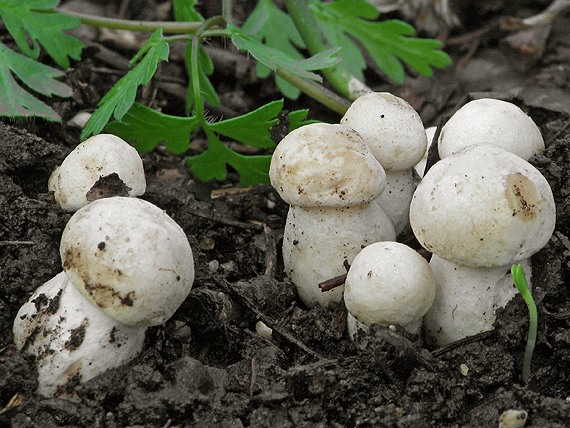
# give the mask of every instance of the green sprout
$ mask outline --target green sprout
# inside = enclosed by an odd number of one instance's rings
[[[524,273],[522,265],[518,264],[511,267],[512,278],[517,288],[521,294],[529,310],[529,317],[530,319],[528,335],[526,347],[524,355],[522,373],[522,381],[527,382],[530,376],[532,355],[535,347],[536,342],[538,318],[536,305],[533,298]]]

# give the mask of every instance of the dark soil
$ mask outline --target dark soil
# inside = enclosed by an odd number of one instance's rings
[[[504,34],[495,31],[461,43],[468,30],[455,30],[448,51],[454,58],[454,67],[437,72],[433,79],[410,76],[402,87],[392,85],[370,71],[370,85],[377,90],[389,90],[407,99],[419,111],[427,126],[446,116],[471,92],[488,92],[520,102],[539,125],[549,146],[544,154],[530,160],[550,181],[557,204],[557,229],[547,246],[532,258],[534,293],[539,313],[538,338],[529,383],[521,382],[521,369],[528,325],[528,309],[519,295],[499,314],[493,331],[437,349],[426,349],[379,326],[353,344],[344,332],[341,309],[306,309],[296,298],[293,285],[284,277],[279,252],[287,206],[269,185],[240,190],[235,173],[224,182],[201,183],[193,180],[181,156],[173,156],[160,148],[143,156],[149,188],[143,198],[166,210],[184,229],[193,247],[197,275],[193,292],[167,324],[149,329],[143,353],[131,364],[108,372],[76,388],[81,399],[78,403],[35,395],[37,382],[33,359],[18,352],[12,344],[12,324],[17,311],[35,289],[62,270],[58,250],[61,233],[70,216],[53,203],[47,190],[48,176],[78,142],[79,130],[67,122],[76,112],[92,108],[123,71],[110,58],[110,52],[128,61],[133,52],[110,43],[103,48],[91,39],[84,59],[67,71],[67,83],[76,89],[73,99],[49,101],[65,119],[62,125],[38,121],[0,121],[0,427],[273,427],[497,427],[500,413],[510,408],[528,412],[527,427],[570,427],[570,169],[570,44],[567,34],[570,18],[561,16],[554,24],[543,52],[534,62],[523,62],[520,53],[505,54]],[[280,96],[270,80],[253,82],[246,71],[236,65],[218,67],[213,79],[224,101],[224,110],[213,110],[213,115],[241,114]],[[182,114],[184,88],[173,77],[185,75],[181,64],[174,60],[163,66],[162,75],[171,77],[170,85],[159,84],[154,104],[166,112]],[[310,117],[336,123],[340,118],[303,96],[298,101],[286,101],[287,109],[310,108]],[[270,341],[255,334],[255,323],[261,319],[275,330]],[[484,28],[493,18],[486,15],[473,30]],[[191,146],[199,149],[205,143],[199,140]],[[243,11],[238,6],[235,11],[238,21]],[[537,13],[522,7],[520,13]]]

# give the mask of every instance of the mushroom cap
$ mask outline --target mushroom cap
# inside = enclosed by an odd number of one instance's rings
[[[80,294],[65,274],[63,271],[38,288],[20,309],[14,321],[13,329],[15,346],[24,353],[34,355],[38,371],[38,393],[47,396],[75,399],[73,388],[78,382],[82,383],[112,368],[128,363],[138,356],[144,344],[146,326],[130,326],[124,325],[104,314]],[[71,387],[65,389],[66,383]]]
[[[170,318],[186,298],[193,285],[194,273],[192,250],[184,232],[163,210],[144,200],[126,197],[112,197],[94,201],[76,212],[65,227],[61,241],[60,252],[65,272],[81,293],[107,315],[127,325],[158,325]]]
[[[442,159],[470,145],[490,144],[498,146],[527,160],[533,155],[541,153],[545,150],[544,140],[538,127],[531,118],[518,107],[512,103],[495,99],[485,98],[471,101],[462,106],[447,122],[442,129],[438,144],[439,155]]]
[[[364,141],[370,148],[372,152],[386,170],[402,170],[411,168],[419,162],[426,151],[427,139],[422,121],[419,115],[411,105],[401,98],[387,92],[373,92],[361,96],[354,101],[341,120],[341,124],[347,125],[360,133]]]
[[[505,266],[526,259],[539,250],[547,243],[554,229],[556,216],[552,191],[545,177],[534,167],[520,157],[498,147],[489,145],[468,147],[436,163],[427,173],[416,189],[410,207],[410,223],[415,236],[423,247],[444,259],[464,266],[479,267]]]
[[[81,143],[66,157],[62,163],[51,175],[48,184],[49,190],[54,192],[55,200],[67,211],[73,212],[89,203],[87,193],[100,178],[116,173],[127,188],[128,196],[139,196],[145,193],[146,183],[142,161],[136,149],[118,137],[110,134],[99,134],[88,139]]]
[[[361,250],[352,263],[345,282],[344,298],[348,311],[359,321],[368,326],[374,323],[386,325],[393,324],[403,325],[408,324],[421,318],[431,306],[435,296],[436,286],[435,278],[427,261],[413,249],[403,244],[395,242],[378,242],[370,245]]]
[[[272,157],[269,173],[272,185],[278,192],[283,200],[292,205],[308,207],[325,206],[336,207],[360,205],[378,197],[385,188],[385,172],[357,132],[346,126],[337,124],[313,123],[290,132],[277,146]]]

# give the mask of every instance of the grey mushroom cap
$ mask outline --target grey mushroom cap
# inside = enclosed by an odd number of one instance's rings
[[[413,107],[403,99],[387,92],[372,92],[361,96],[353,102],[341,120],[341,124],[347,125],[359,132],[365,142],[370,148],[372,152],[386,170],[405,170],[411,168],[420,161],[426,150],[427,140],[423,123],[419,115]]]
[[[88,139],[81,143],[67,156],[59,167],[51,174],[48,184],[48,189],[52,192],[57,203],[66,211],[73,212],[84,206],[89,202],[87,194],[99,179],[116,174],[123,184],[128,196],[142,196],[146,189],[146,182],[142,160],[136,149],[120,138],[110,134],[99,134]]]

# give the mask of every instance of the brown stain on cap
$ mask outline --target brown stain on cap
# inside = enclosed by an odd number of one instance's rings
[[[537,212],[541,211],[538,209],[541,199],[535,185],[525,176],[519,173],[507,175],[507,186],[505,192],[506,197],[510,207],[513,211],[512,216],[519,216],[525,221],[532,221],[536,218]]]

